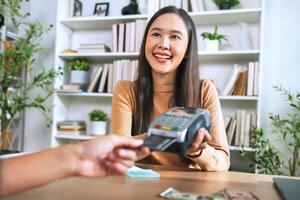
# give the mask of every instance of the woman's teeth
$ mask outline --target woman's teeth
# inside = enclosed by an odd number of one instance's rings
[[[154,54],[155,57],[162,59],[170,59],[171,57],[172,56],[158,54]]]

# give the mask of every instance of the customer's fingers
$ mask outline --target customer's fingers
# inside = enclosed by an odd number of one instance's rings
[[[110,136],[113,143],[116,147],[127,147],[136,148],[142,145],[143,144],[143,140],[139,139],[129,138],[131,137],[114,136]]]
[[[109,162],[109,161],[105,163],[108,168],[109,166],[109,168],[114,170],[115,174],[125,174],[127,172],[129,167],[133,166],[134,163],[132,162],[131,164],[133,165],[126,166],[128,165],[124,165],[124,163],[118,162]],[[129,164],[128,162],[127,164]]]
[[[123,149],[124,148],[120,149],[117,149],[116,152],[116,156],[119,158],[130,160],[135,160],[137,159],[137,155],[135,151],[127,149]]]

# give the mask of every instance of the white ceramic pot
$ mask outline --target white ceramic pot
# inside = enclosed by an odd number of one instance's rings
[[[217,40],[206,40],[206,51],[212,52],[213,51],[218,51],[219,47],[219,41]]]
[[[72,70],[71,72],[71,76],[70,83],[73,84],[87,84],[89,80],[89,73],[86,71]]]
[[[93,135],[105,135],[106,133],[107,125],[107,121],[91,121],[89,125],[89,130],[88,134]]]

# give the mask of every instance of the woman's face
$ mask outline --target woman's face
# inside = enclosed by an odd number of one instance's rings
[[[173,13],[170,13],[162,15],[155,20],[150,27],[147,35],[145,47],[145,54],[148,61],[152,69],[153,73],[161,74],[165,74],[175,71],[179,65],[184,57],[187,49],[188,43],[188,34],[186,26],[183,20],[177,15]]]

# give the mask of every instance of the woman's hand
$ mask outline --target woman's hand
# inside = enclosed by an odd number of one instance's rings
[[[140,146],[143,144],[143,140],[126,137],[114,136],[104,136],[102,137],[98,137],[97,139],[82,143],[78,161],[77,162],[77,167],[75,171],[75,175],[83,176],[102,177],[113,175],[117,175],[122,174],[127,172],[128,168],[134,165],[134,161],[138,159],[135,151],[140,151],[146,154],[150,151],[145,147]]]
[[[196,157],[201,155],[202,150],[206,148],[207,144],[211,139],[211,136],[208,131],[204,128],[200,128],[197,133],[193,142],[189,148],[187,149],[186,154],[187,155],[192,157]]]

